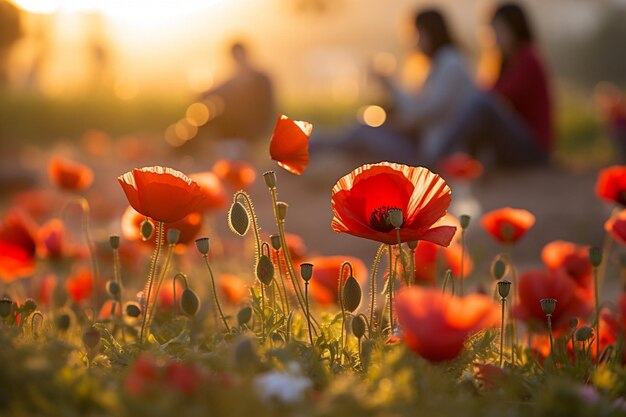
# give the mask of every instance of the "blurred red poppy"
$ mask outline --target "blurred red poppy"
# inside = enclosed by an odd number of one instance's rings
[[[481,176],[483,171],[483,166],[479,161],[464,153],[458,153],[445,158],[440,164],[440,170],[443,176],[448,180],[458,179],[463,180],[474,180]]]
[[[59,157],[52,157],[49,162],[48,169],[48,173],[51,183],[60,188],[72,191],[82,191],[90,187],[93,182],[93,171],[87,166],[80,163]]]
[[[131,206],[138,212],[159,222],[171,223],[179,220],[195,211],[205,197],[200,187],[195,182],[179,171],[165,167],[156,166],[135,169],[117,178],[122,187]]]
[[[178,245],[186,245],[194,242],[196,237],[203,226],[203,215],[199,212],[194,212],[189,214],[182,219],[172,223],[165,223],[164,228],[164,235],[167,236],[167,232],[171,229],[176,229],[180,231],[180,235],[178,241]],[[138,241],[142,240],[141,229],[141,225],[146,217],[139,213],[129,206],[122,216],[121,222],[122,234],[127,240]],[[149,242],[156,243],[156,234],[153,235]]]
[[[564,272],[576,282],[580,286],[586,289],[591,290],[593,275],[593,268],[589,260],[588,247],[564,241],[553,241],[544,246],[541,256],[544,263],[550,270],[560,270]]]
[[[245,190],[253,184],[256,178],[256,173],[254,167],[246,161],[240,160],[231,160],[223,159],[218,161],[213,165],[212,170],[218,177],[220,179],[234,190]]]
[[[64,224],[60,219],[54,218],[45,223],[38,231],[38,244],[39,246],[38,251],[41,257],[53,259],[59,259],[63,257],[66,243],[65,230]]]
[[[113,316],[119,316],[121,313],[121,308],[120,304],[116,302],[114,306],[114,300],[107,299],[103,304],[98,315],[99,320],[109,319]]]
[[[35,290],[34,298],[40,306],[49,306],[52,300],[53,293],[58,281],[56,275],[52,273],[48,273],[41,277],[37,286]]]
[[[52,216],[55,211],[60,207],[67,202],[65,197],[51,189],[34,189],[32,190],[22,191],[11,196],[11,202],[22,210],[34,219],[38,221]]]
[[[243,279],[236,275],[232,274],[222,274],[219,280],[218,285],[221,294],[225,300],[234,305],[238,305],[249,295],[248,286]]]
[[[132,366],[125,380],[124,385],[126,392],[132,395],[139,396],[147,394],[151,390],[158,379],[159,375],[157,367],[157,360],[146,354],[142,354],[135,362]]]
[[[468,336],[485,328],[494,326],[499,323],[500,309],[489,297],[477,294],[471,294],[462,298],[455,297],[442,293],[440,289],[415,286],[408,288],[402,288],[396,298],[396,308],[399,322],[404,330],[404,340],[409,348],[426,359],[432,361],[441,361],[453,359],[459,355]]]
[[[338,303],[338,286],[339,274],[341,266],[346,261],[351,263],[353,270],[353,275],[362,286],[367,280],[367,269],[364,263],[358,258],[347,256],[320,256],[307,259],[306,262],[314,265],[312,278],[310,282],[310,293],[317,303],[323,306],[327,306],[333,304]],[[343,276],[344,282],[349,277],[349,268],[345,267]]]
[[[475,364],[475,375],[476,379],[482,382],[485,389],[490,390],[497,387],[506,379],[506,375],[503,370],[499,367],[494,365],[488,364]]]
[[[598,176],[595,188],[596,195],[600,198],[609,202],[617,203],[623,206],[626,206],[626,166],[615,165],[601,170]]]
[[[607,220],[604,225],[606,232],[610,233],[613,239],[617,242],[623,245],[626,245],[626,210],[623,210],[618,213]]]
[[[517,209],[506,207],[489,212],[482,216],[481,223],[485,230],[495,239],[502,243],[514,243],[523,237],[526,233],[535,223],[535,216],[527,210],[521,209]]]
[[[299,175],[303,173],[307,166],[309,161],[308,146],[308,141],[312,131],[312,125],[308,122],[292,120],[284,115],[279,115],[270,142],[270,155],[273,160],[277,161],[278,165],[290,172]]]
[[[94,288],[93,276],[90,270],[86,269],[81,269],[67,279],[66,284],[66,289],[72,300],[77,304],[81,304],[81,303],[89,300],[92,295]]]
[[[462,250],[461,245],[454,242],[445,248],[427,241],[421,241],[415,251],[415,283],[435,283],[437,273],[438,261],[441,262],[441,268],[451,270],[454,277],[460,277],[461,271],[461,260]],[[465,252],[465,263],[463,271],[465,278],[473,271],[473,263],[467,250]]]
[[[189,175],[189,178],[196,182],[200,187],[205,196],[204,200],[198,205],[197,209],[200,211],[210,211],[224,208],[227,204],[226,194],[221,180],[214,172],[208,171],[195,173]]]
[[[396,244],[398,240],[396,232],[389,219],[389,212],[394,208],[402,211],[403,222],[399,232],[401,242],[425,240],[443,246],[448,246],[454,235],[456,228],[448,225],[437,225],[438,221],[444,217],[451,200],[450,189],[442,178],[423,167],[414,167],[388,162],[382,162],[375,164],[366,164],[340,179],[333,188],[331,200],[334,213],[332,228],[337,233],[343,232],[388,244]]]
[[[542,310],[540,300],[546,298],[553,298],[557,300],[556,308],[552,316],[552,327],[557,332],[569,329],[569,319],[573,317],[585,319],[592,309],[592,298],[587,290],[578,287],[575,281],[560,270],[532,270],[522,274],[519,278],[519,303],[513,306],[513,315],[539,330],[547,331],[546,316]]]
[[[286,243],[292,260],[294,265],[298,265],[303,262],[304,257],[306,256],[307,250],[306,246],[302,238],[296,234],[286,233],[285,236]],[[280,258],[280,271],[285,278],[288,274],[286,261],[282,247],[278,251],[278,255]],[[273,248],[270,252],[270,257],[275,266],[279,264],[276,252]]]
[[[33,273],[36,265],[36,250],[37,244],[35,236],[36,225],[31,219],[19,210],[15,209],[6,214],[0,225],[0,277],[4,282],[9,282],[19,278],[25,277]]]
[[[170,278],[165,280],[159,292],[158,297],[158,306],[160,311],[170,312],[176,307],[175,304],[173,286],[173,279]],[[180,296],[184,288],[179,279],[176,282],[176,302],[180,302]]]

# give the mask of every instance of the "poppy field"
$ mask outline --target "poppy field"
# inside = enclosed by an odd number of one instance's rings
[[[309,218],[318,228],[327,228],[375,248],[374,258],[308,253],[304,240],[289,231],[290,220],[298,215],[289,207],[289,195],[280,193],[281,181],[306,173],[311,124],[279,116],[267,148],[276,168],[262,173],[246,161],[222,160],[201,172],[184,173],[170,166],[148,165],[103,178],[84,162],[54,155],[48,160],[46,196],[16,193],[2,213],[0,228],[0,361],[0,409],[3,415],[160,416],[253,415],[333,416],[337,415],[598,416],[626,415],[626,349],[626,295],[602,289],[624,287],[621,247],[626,244],[626,166],[613,166],[599,171],[594,191],[598,203],[613,209],[604,224],[604,245],[554,240],[541,248],[541,256],[531,269],[515,261],[519,245],[533,245],[526,234],[538,223],[534,214],[522,207],[503,207],[475,217],[447,213],[456,196],[448,182],[471,182],[482,175],[481,163],[464,154],[448,158],[438,171],[384,161],[354,167],[327,190],[330,225]],[[499,250],[477,256],[466,234],[473,229],[489,236]],[[106,198],[114,192],[126,201],[122,216],[113,218]],[[264,194],[253,196],[247,191],[256,180]],[[91,192],[100,184],[107,184],[95,203]],[[489,265],[486,273],[476,266],[481,255]]]

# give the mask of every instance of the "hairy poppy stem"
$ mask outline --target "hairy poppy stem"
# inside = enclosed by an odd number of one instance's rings
[[[411,286],[415,285],[415,253],[416,249],[410,249],[409,271],[409,278],[408,283],[409,281],[409,286]]]
[[[504,297],[500,299],[502,304],[501,309],[501,321],[500,342],[500,368],[502,368],[503,364],[503,358],[504,340],[505,332],[504,334],[505,324],[505,306],[506,300]]]
[[[371,334],[375,331],[375,315],[376,293],[376,282],[378,269],[383,251],[385,250],[386,246],[385,244],[381,244],[378,249],[374,259],[371,276],[370,277],[370,317],[369,322]]]
[[[309,284],[308,281],[305,281],[305,291],[304,289],[305,295],[306,308],[307,320],[309,339],[312,348],[314,346],[312,333],[312,329],[310,312],[309,307],[308,288]]]
[[[284,302],[283,307],[283,311],[285,316],[289,316],[290,312],[289,302],[283,275],[280,260],[280,250],[275,251],[276,256],[279,275],[280,283],[276,283],[279,288],[279,293],[281,297],[281,302]],[[282,285],[282,290],[284,294],[284,300],[283,295],[280,291]]]
[[[265,293],[264,284],[260,282],[261,302],[261,324],[262,340],[265,340],[266,337],[265,332]]]
[[[142,344],[144,340],[144,335],[146,327],[148,312],[150,307],[151,295],[155,276],[164,235],[164,223],[159,221],[156,226],[156,244],[152,259],[148,280],[146,285],[147,287],[147,295],[144,290],[144,294],[145,299],[142,324],[140,334],[139,342]]]
[[[185,274],[178,272],[174,277],[172,281],[173,302],[174,304],[176,313],[179,313],[180,310],[177,302],[176,289],[176,283],[177,279],[182,279],[184,283],[185,288],[189,287],[187,278]]]
[[[116,317],[116,320],[120,326],[122,334],[122,340],[125,345],[126,342],[125,325],[122,318],[122,307],[123,291],[121,279],[119,252],[119,249],[116,247],[112,249],[113,253],[113,277],[118,286],[119,290],[117,297],[119,301],[120,308],[119,315],[111,314]]]
[[[395,272],[393,269],[393,254],[392,247],[390,244],[388,249],[389,255],[389,272],[388,293],[389,315],[390,333],[392,336],[394,331],[393,314],[393,297],[395,276]]]
[[[208,258],[208,254],[202,254],[209,273],[213,295],[214,295],[214,300],[218,309],[221,318],[223,322],[228,333],[230,333],[231,330],[228,324],[220,304],[216,289],[214,277]]]
[[[547,314],[547,322],[549,335],[550,347],[550,353],[554,360],[553,339],[552,326],[551,319],[552,315],[551,314]]]
[[[342,321],[341,319],[340,342],[339,363],[342,364],[342,360],[344,348],[345,348],[344,343],[345,313],[345,308],[343,300],[343,281],[344,269],[347,265],[350,273],[349,276],[353,276],[353,272],[352,265],[348,262],[344,262],[341,266],[339,271],[338,288],[338,296],[339,302],[341,309]]]
[[[596,347],[596,366],[600,365],[599,364],[600,356],[600,328],[599,324],[600,320],[600,314],[599,291],[599,276],[599,267],[593,267],[594,285],[595,317],[595,325],[596,339],[595,343]]]
[[[261,253],[261,241],[258,227],[257,223],[256,214],[254,207],[250,198],[248,194],[243,191],[238,191],[234,196],[235,202],[241,197],[245,203],[250,214],[254,236],[255,236],[255,257],[257,260]]]
[[[157,304],[158,304],[158,298],[160,291],[162,285],[164,281],[170,265],[173,252],[175,244],[168,244],[168,248],[163,266],[159,277],[157,282],[156,287],[154,294],[154,301],[150,307],[147,326],[149,327],[153,319]]]

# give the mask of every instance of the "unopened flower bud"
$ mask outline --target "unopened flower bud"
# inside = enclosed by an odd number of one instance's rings
[[[180,230],[173,228],[168,230],[167,234],[167,238],[168,244],[173,245],[177,243],[180,237]]]
[[[145,241],[149,240],[153,236],[154,230],[154,226],[150,220],[146,218],[141,224],[140,228],[141,232],[142,238]]]
[[[23,316],[27,316],[33,312],[37,309],[37,303],[31,298],[29,298],[25,300],[20,309]]]
[[[362,291],[360,285],[354,276],[350,276],[345,282],[342,292],[342,301],[345,309],[351,313],[355,311],[361,303]]]
[[[569,325],[572,330],[577,328],[579,323],[579,321],[577,317],[571,317],[569,320]]]
[[[597,267],[602,263],[602,250],[598,247],[590,247],[589,250],[589,259],[592,265],[592,266]]]
[[[402,227],[402,226],[404,222],[403,213],[401,209],[395,208],[391,208],[388,212],[389,221],[392,226],[397,229]]]
[[[120,242],[120,236],[118,235],[110,235],[109,240],[110,245],[113,250],[117,250],[119,248]]]
[[[499,257],[492,265],[492,274],[494,278],[494,279],[498,280],[502,279],[505,276],[507,269],[506,263],[501,259]]]
[[[110,298],[115,300],[119,299],[120,294],[121,290],[120,285],[116,281],[110,280],[106,282],[106,291],[110,297]]]
[[[246,324],[251,320],[252,314],[252,309],[250,306],[246,306],[239,310],[237,314],[237,321],[240,327]]]
[[[469,215],[464,215],[466,214],[462,215],[459,218],[460,225],[463,230],[467,229],[469,226],[471,218]]]
[[[270,241],[273,249],[277,251],[281,248],[281,242],[280,235],[276,234],[270,236]]]
[[[184,313],[189,316],[195,316],[195,315],[199,309],[200,305],[200,299],[194,291],[187,287],[182,292],[180,300],[180,307],[183,312]]]
[[[270,258],[266,255],[261,255],[259,258],[256,269],[256,275],[260,282],[267,286],[271,284],[274,277],[274,266]]]
[[[266,184],[268,188],[275,188],[276,186],[276,175],[274,171],[268,171],[263,174],[263,176]]]
[[[55,325],[58,330],[63,332],[68,330],[70,326],[71,322],[71,319],[69,314],[65,313],[62,313],[55,317]]]
[[[540,300],[541,307],[543,312],[547,315],[552,315],[555,310],[556,306],[557,300],[552,298],[545,298]]]
[[[509,294],[511,286],[511,282],[504,280],[503,281],[499,281],[497,284],[498,292],[500,296],[502,299],[506,299],[506,298]]]
[[[306,282],[310,281],[312,277],[313,273],[313,269],[314,265],[310,263],[303,263],[301,264],[300,265],[300,272],[302,279]]]
[[[583,342],[589,340],[594,335],[594,331],[592,327],[588,326],[581,326],[576,332],[576,340],[580,342]]]
[[[410,242],[407,242],[408,247],[412,250],[415,250],[418,246],[419,241],[409,241]]]
[[[277,215],[279,220],[284,220],[286,219],[288,204],[284,202],[277,202]]]
[[[209,252],[210,246],[210,242],[208,237],[204,237],[195,240],[195,243],[198,250],[202,255],[207,255]]]
[[[95,350],[99,343],[100,342],[101,334],[99,330],[93,327],[90,328],[83,333],[83,337],[82,337],[84,345],[90,350]]]
[[[366,323],[365,318],[361,315],[357,315],[359,316],[354,317],[351,324],[352,333],[358,338],[356,339],[360,339],[364,336],[366,329]]]
[[[126,315],[130,317],[135,318],[139,317],[141,314],[141,309],[137,303],[133,302],[128,302],[125,307]]]
[[[11,314],[13,307],[13,301],[7,296],[3,296],[5,297],[0,298],[0,317],[5,318],[6,318]]]
[[[245,208],[240,202],[236,201],[232,205],[229,211],[228,216],[228,224],[232,231],[240,236],[244,236],[247,232],[249,228],[250,222],[249,214]]]

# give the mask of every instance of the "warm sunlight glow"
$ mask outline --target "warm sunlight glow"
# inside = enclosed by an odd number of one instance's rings
[[[192,104],[187,108],[186,113],[186,118],[189,123],[193,126],[199,127],[205,124],[209,121],[210,115],[208,107],[203,103],[197,102]]]
[[[379,127],[385,122],[386,118],[386,114],[385,110],[381,107],[377,105],[371,105],[364,107],[361,111],[361,116],[362,122],[369,126],[374,127]]]

